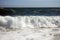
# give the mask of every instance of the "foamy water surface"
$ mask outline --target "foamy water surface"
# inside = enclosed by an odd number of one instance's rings
[[[9,16],[0,16],[0,40],[58,40],[56,39],[60,40],[59,36],[60,38],[60,27],[59,29],[60,25],[60,16],[13,16],[15,17]],[[1,30],[6,30],[7,29],[12,30],[10,31],[3,31]],[[16,30],[13,30],[14,29]]]

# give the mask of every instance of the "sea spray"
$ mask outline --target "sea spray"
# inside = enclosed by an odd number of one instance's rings
[[[59,26],[60,22],[59,19],[60,21],[60,16],[14,16],[16,17],[8,16],[0,16],[0,27],[6,28],[11,29],[9,28],[13,29],[17,29],[21,28],[19,29],[24,28],[35,28],[48,27],[59,27],[60,25]]]
[[[0,16],[0,40],[49,40],[60,39],[59,37],[60,33],[60,28],[57,28],[58,27],[60,26],[59,23],[60,25],[60,16],[13,16],[15,17],[11,16]],[[55,30],[56,30],[56,31],[55,32]],[[56,28],[55,28],[55,27],[56,27]]]

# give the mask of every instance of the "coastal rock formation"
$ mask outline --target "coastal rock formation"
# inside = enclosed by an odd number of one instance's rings
[[[2,16],[13,15],[14,15],[15,11],[16,10],[10,9],[8,9],[0,8],[0,15]]]

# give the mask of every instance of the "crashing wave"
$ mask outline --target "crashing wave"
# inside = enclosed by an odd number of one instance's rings
[[[11,29],[17,29],[21,28],[19,29],[24,28],[28,28],[26,27],[33,28],[38,28],[47,27],[45,28],[50,27],[60,27],[59,23],[60,25],[60,16],[17,16],[13,17],[9,16],[0,16],[0,27]]]

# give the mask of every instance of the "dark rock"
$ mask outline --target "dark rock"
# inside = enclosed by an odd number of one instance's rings
[[[15,11],[12,9],[3,9],[5,8],[1,9],[0,7],[0,15],[2,16],[13,15],[14,15]]]

